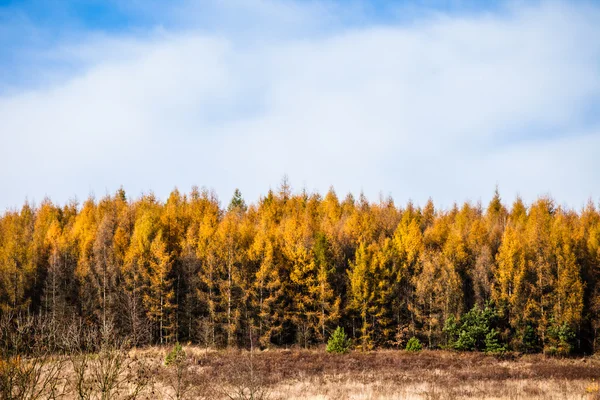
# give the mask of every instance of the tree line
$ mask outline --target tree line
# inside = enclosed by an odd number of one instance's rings
[[[324,196],[304,191],[294,194],[285,178],[277,190],[271,190],[255,204],[247,205],[238,189],[225,208],[211,190],[194,188],[186,195],[175,189],[164,203],[148,193],[133,201],[122,189],[101,199],[90,198],[80,205],[74,201],[60,207],[46,198],[38,207],[25,202],[20,210],[7,210],[0,219],[0,314],[37,316],[58,327],[74,321],[101,329],[109,328],[135,345],[187,341],[217,347],[311,346],[325,342],[337,326],[342,326],[360,348],[404,346],[411,337],[419,338],[428,348],[451,346],[475,351],[488,335],[496,347],[527,352],[594,352],[597,346],[600,323],[600,214],[592,202],[579,211],[557,206],[551,198],[543,196],[528,206],[518,197],[508,209],[502,202],[497,190],[487,207],[469,202],[439,211],[430,199],[424,206],[396,206],[391,198],[370,202],[364,196],[339,198],[332,188]],[[486,333],[478,339],[464,336],[465,328]]]

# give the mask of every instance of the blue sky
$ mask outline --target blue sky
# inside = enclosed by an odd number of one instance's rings
[[[164,199],[175,186],[186,192],[193,185],[212,187],[225,200],[238,186],[249,201],[254,201],[288,174],[295,189],[325,192],[332,184],[340,194],[365,192],[373,201],[391,194],[400,205],[411,199],[422,205],[429,196],[447,208],[453,201],[488,201],[497,183],[507,202],[520,195],[528,201],[549,193],[560,203],[579,209],[589,198],[599,201],[600,191],[600,4],[582,1],[496,2],[458,1],[294,1],[290,0],[64,1],[40,1],[0,1],[0,188],[0,209],[17,207],[26,199],[39,202],[46,195],[59,202],[114,192],[121,184],[133,196],[151,190]]]
[[[453,0],[437,1],[388,1],[384,0],[362,1],[355,0],[299,1],[228,1],[210,0],[188,1],[182,0],[166,1],[67,0],[2,0],[0,6],[0,44],[3,49],[0,60],[0,91],[33,85],[45,82],[36,68],[42,69],[42,74],[50,69],[53,74],[66,71],[77,71],[81,64],[71,59],[57,59],[48,54],[54,46],[85,40],[87,36],[121,35],[142,37],[158,29],[180,32],[192,29],[198,29],[217,34],[230,34],[250,29],[261,38],[288,34],[295,36],[377,25],[396,25],[412,23],[432,14],[441,14],[450,16],[475,15],[490,12],[502,12],[505,3],[491,0],[486,2]],[[256,20],[246,17],[244,10],[254,7],[252,3],[262,3],[265,9],[260,17],[269,19],[269,4],[297,4],[329,10],[332,16],[325,24],[312,27],[312,31],[291,29],[287,32],[285,26],[281,30],[256,32],[254,27]],[[182,17],[186,8],[193,8],[193,15]]]

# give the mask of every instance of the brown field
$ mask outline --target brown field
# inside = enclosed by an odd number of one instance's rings
[[[46,394],[37,397],[17,396],[11,398],[118,399],[344,399],[600,399],[600,358],[592,357],[562,359],[545,357],[541,355],[506,356],[502,359],[480,353],[459,353],[444,351],[424,351],[417,353],[394,350],[382,350],[363,353],[357,351],[342,355],[327,354],[324,349],[294,350],[243,351],[225,350],[214,351],[192,346],[184,346],[186,356],[177,364],[165,365],[166,347],[156,347],[104,354],[53,357],[44,363],[46,371],[51,365],[61,364],[51,396]],[[101,381],[113,377],[111,389],[102,394]],[[77,372],[83,358],[87,361],[87,366],[78,382]]]
[[[250,398],[249,390],[255,388],[255,398],[286,399],[539,399],[588,399],[599,398],[600,359],[592,357],[568,359],[547,358],[541,355],[498,358],[476,353],[459,353],[440,351],[423,351],[419,353],[409,353],[404,351],[382,350],[365,353],[355,352],[344,355],[330,355],[321,350],[275,350],[250,353],[239,351],[206,351],[198,348],[186,347],[187,365],[183,380],[188,390],[183,395],[188,398]],[[166,349],[151,348],[132,352],[130,356],[151,361],[155,379],[150,390],[150,398],[173,398],[175,373],[162,364]],[[245,390],[245,396],[237,396]]]

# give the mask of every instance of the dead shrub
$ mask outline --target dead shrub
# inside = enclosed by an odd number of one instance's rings
[[[264,374],[257,368],[254,352],[251,351],[246,354],[241,353],[235,364],[229,366],[230,375],[225,383],[217,386],[215,391],[226,398],[233,400],[265,400],[273,398],[268,389],[264,378]]]
[[[57,348],[47,339],[48,331],[56,335],[57,325],[51,321],[43,318],[10,314],[2,314],[0,321],[0,398],[5,399],[31,400],[40,399],[55,399],[61,397],[66,391],[66,380],[60,375],[64,365],[64,359],[56,354]]]
[[[129,356],[127,343],[117,340],[111,323],[99,330],[82,326],[73,326],[68,337],[70,346],[69,357],[73,370],[73,378],[71,385],[77,399],[84,400],[90,400],[95,399],[106,400],[118,398],[134,400],[147,390],[151,384],[154,375],[144,359],[134,359]]]

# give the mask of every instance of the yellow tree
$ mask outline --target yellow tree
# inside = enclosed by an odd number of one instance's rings
[[[317,224],[318,230],[324,234],[327,245],[327,258],[331,264],[331,273],[328,278],[333,290],[341,296],[346,290],[347,281],[345,271],[347,267],[347,259],[353,255],[355,250],[344,228],[344,222],[347,218],[344,214],[342,207],[334,190],[331,187],[323,200],[318,203],[320,220]]]
[[[401,214],[396,207],[392,198],[391,197],[385,198],[381,197],[379,203],[373,206],[373,217],[376,228],[376,239],[380,241],[384,237],[388,238],[392,236],[397,228],[399,222],[401,218]]]
[[[385,238],[382,243],[377,245],[374,249],[372,260],[372,268],[375,287],[374,290],[374,302],[371,313],[373,318],[373,330],[376,336],[376,343],[382,345],[393,343],[395,334],[399,323],[398,316],[398,307],[397,303],[399,290],[399,283],[402,279],[402,273],[394,245],[391,238]]]
[[[193,187],[189,196],[189,200],[185,202],[184,206],[179,209],[178,213],[183,214],[186,222],[178,238],[180,251],[179,262],[178,275],[181,281],[178,285],[177,301],[178,311],[177,323],[179,340],[197,340],[198,336],[195,322],[199,311],[198,306],[198,298],[197,293],[199,286],[199,281],[198,274],[200,266],[200,262],[196,253],[198,246],[198,234],[200,221],[198,217],[201,201],[200,194],[197,187]]]
[[[461,289],[463,301],[459,310],[461,312],[468,310],[473,306],[474,292],[472,278],[474,274],[473,267],[476,265],[475,260],[476,249],[469,248],[469,236],[472,235],[473,242],[481,241],[485,240],[479,236],[483,232],[473,231],[474,222],[481,216],[481,209],[473,207],[468,203],[464,203],[460,210],[452,214],[448,235],[444,244],[442,252],[449,265],[459,274],[461,282]]]
[[[149,320],[155,324],[155,330],[158,334],[158,339],[161,344],[170,342],[174,337],[175,333],[174,318],[174,313],[176,306],[173,301],[174,299],[174,293],[170,276],[172,266],[172,262],[166,249],[166,245],[162,237],[162,231],[152,241],[150,248],[149,261],[145,274],[147,288],[144,293],[143,298]]]
[[[478,305],[480,309],[484,309],[486,304],[491,297],[491,287],[494,264],[494,251],[490,242],[489,233],[485,221],[479,214],[471,225],[467,237],[467,246],[471,255],[467,272],[467,275],[471,283],[473,300],[468,302],[469,309],[474,304]]]
[[[332,251],[326,236],[320,232],[316,233],[321,218],[320,213],[321,208],[319,196],[309,196],[305,194],[292,197],[286,205],[286,212],[281,222],[280,227],[282,250],[286,263],[290,263],[290,270],[289,275],[292,286],[290,294],[292,302],[291,319],[296,329],[298,341],[305,346],[312,342],[325,340],[327,327],[339,317],[339,302],[336,298],[331,284],[331,280],[335,267]],[[333,209],[336,204],[329,204]]]
[[[66,304],[64,300],[64,290],[63,285],[64,275],[62,255],[64,244],[62,229],[58,220],[54,220],[51,224],[46,235],[46,243],[50,251],[46,278],[45,299],[46,310],[50,314],[52,323],[55,323],[64,316]]]
[[[117,268],[115,259],[114,246],[114,237],[116,226],[115,209],[106,212],[102,218],[97,230],[93,246],[93,255],[94,261],[92,265],[92,281],[95,288],[97,304],[101,304],[99,318],[102,322],[103,329],[106,330],[108,322],[113,321],[114,311],[114,300],[113,296],[115,289],[117,276],[116,272]]]
[[[255,297],[257,302],[259,339],[261,346],[268,347],[275,338],[280,343],[289,318],[286,312],[291,304],[289,289],[289,272],[283,257],[281,237],[278,233],[278,225],[283,213],[283,209],[290,196],[284,190],[278,198],[270,191],[268,195],[260,201],[257,218],[258,225],[255,237],[249,251],[250,260],[258,265],[254,287]]]
[[[543,347],[545,348],[547,337],[547,331],[551,324],[552,311],[554,298],[553,293],[556,283],[556,275],[554,271],[555,257],[551,240],[551,232],[553,221],[553,217],[556,212],[553,200],[544,196],[532,204],[527,220],[525,236],[529,255],[528,259],[531,276],[532,291],[528,299],[527,310],[537,324],[537,331]]]
[[[181,238],[186,228],[186,216],[184,212],[186,205],[186,200],[185,196],[181,196],[180,192],[175,188],[170,194],[162,210],[160,220],[160,224],[163,234],[163,240],[166,246],[167,251],[171,256],[173,260],[177,259],[181,251]]]
[[[357,248],[354,262],[350,263],[350,268],[348,271],[348,275],[350,283],[349,292],[349,305],[350,309],[357,312],[361,318],[360,335],[361,348],[365,351],[373,348],[373,333],[371,329],[373,324],[373,319],[371,315],[375,294],[375,283],[373,273],[371,266],[372,250],[362,242]]]
[[[502,203],[497,186],[493,197],[488,206],[485,215],[485,223],[488,233],[491,257],[494,258],[500,246],[504,229],[508,219],[508,212]]]
[[[239,283],[240,277],[239,270],[240,262],[242,258],[241,240],[239,228],[241,219],[244,211],[242,205],[236,203],[235,195],[233,201],[230,205],[229,210],[220,222],[216,233],[215,242],[218,247],[218,260],[219,270],[216,278],[218,288],[220,295],[220,308],[223,315],[220,319],[226,335],[226,342],[228,346],[234,345],[235,336],[239,328],[240,312],[238,307],[241,287]]]
[[[540,313],[539,301],[536,297],[538,280],[534,253],[528,240],[528,219],[527,210],[521,198],[517,197],[507,217],[506,224],[495,259],[491,295],[500,312],[508,321],[512,330],[512,334],[505,332],[507,339],[511,338],[513,348],[525,351],[536,351],[538,346],[537,329]]]
[[[319,204],[321,216],[322,214],[321,228],[326,235],[330,238],[339,238],[341,225],[342,211],[338,198],[333,188],[330,188],[324,199]]]
[[[284,327],[286,305],[285,287],[280,274],[281,254],[277,247],[276,241],[266,232],[259,230],[252,245],[250,253],[251,259],[260,265],[256,273],[255,285],[258,313],[258,321],[259,341],[262,347],[268,347],[274,337],[281,335]]]
[[[424,231],[433,225],[436,217],[436,212],[433,200],[429,198],[422,212],[423,216],[421,222],[421,230]]]
[[[256,234],[257,218],[256,208],[252,206],[247,209],[244,202],[241,208],[239,208],[240,214],[237,230],[237,244],[236,259],[238,263],[236,270],[236,286],[237,288],[236,299],[237,304],[236,311],[239,318],[237,329],[239,333],[238,338],[238,343],[253,348],[254,344],[256,329],[256,303],[255,281],[258,265],[250,259],[250,249],[255,239]]]
[[[287,311],[289,318],[296,328],[297,340],[306,347],[312,339],[318,329],[318,311],[314,290],[317,284],[316,264],[311,253],[312,235],[309,222],[306,216],[306,199],[295,195],[288,202],[285,208],[286,212],[282,219],[278,233],[281,237],[281,249],[285,262],[289,264],[289,277],[293,286],[290,293],[292,309]]]
[[[390,306],[394,300],[394,296],[397,292],[396,287],[398,270],[394,247],[391,240],[387,237],[381,245],[373,243],[368,246],[362,243],[358,247],[354,262],[350,264],[348,274],[350,282],[350,295],[349,304],[350,310],[359,314],[362,323],[360,328],[361,334],[360,341],[363,350],[371,349],[375,344],[384,344],[390,341],[395,330],[393,323],[393,311]]]
[[[583,265],[582,276],[585,280],[587,296],[586,312],[589,316],[591,325],[591,347],[594,352],[597,348],[597,344],[600,328],[600,215],[591,200],[586,206],[579,220],[582,252],[585,256],[585,262]]]
[[[568,244],[564,244],[557,250],[557,270],[556,299],[554,310],[555,319],[557,324],[566,324],[573,329],[577,329],[582,319],[584,289],[580,274],[580,269],[573,251]]]
[[[398,265],[399,271],[397,277],[399,285],[399,291],[397,295],[396,303],[398,303],[397,311],[398,315],[397,319],[399,323],[402,321],[401,315],[407,312],[411,331],[413,335],[416,333],[415,316],[415,312],[417,312],[417,306],[415,302],[415,276],[420,271],[419,261],[424,248],[420,214],[416,211],[410,202],[405,210],[393,236],[393,242],[398,260]]]
[[[172,275],[175,294],[175,303],[179,304],[182,300],[186,291],[185,283],[183,279],[182,248],[186,231],[190,221],[188,211],[188,200],[186,195],[181,196],[179,190],[174,189],[170,194],[161,211],[160,224],[160,228],[163,233],[163,240],[166,246],[166,250],[172,263]],[[179,306],[175,316],[175,335],[178,337],[180,330],[180,311]]]
[[[219,295],[217,282],[219,249],[216,237],[221,214],[217,197],[212,193],[204,190],[199,198],[193,201],[193,219],[197,225],[197,243],[196,254],[199,264],[197,276],[198,282],[196,293],[202,313],[198,327],[201,340],[207,346],[215,346],[218,341],[218,332],[220,328],[217,319],[219,312]]]
[[[143,296],[147,288],[147,282],[144,278],[151,259],[151,247],[154,239],[158,233],[157,229],[160,211],[159,205],[153,195],[145,195],[135,206],[135,221],[124,262],[121,268],[122,283],[121,288],[124,313],[123,317],[125,321],[124,332],[130,336],[135,345],[149,340],[150,332],[147,322],[147,311],[144,306]]]
[[[198,313],[198,297],[199,281],[198,274],[200,266],[200,262],[196,254],[196,250],[198,243],[197,227],[193,222],[188,228],[182,240],[181,267],[183,289],[183,293],[178,302],[178,309],[181,313],[182,319],[180,323],[183,339],[192,340],[197,339],[197,328],[194,323]]]
[[[439,340],[442,328],[446,320],[450,315],[457,316],[462,310],[464,296],[462,279],[456,266],[461,264],[465,256],[464,251],[464,243],[457,227],[452,225],[459,211],[455,208],[448,213],[439,213],[433,224],[425,231],[423,239],[424,248],[419,263],[420,269],[415,275],[414,280],[416,303],[415,317],[419,325],[423,327],[428,338],[429,347],[434,346]]]
[[[361,193],[357,207],[355,207],[351,198],[347,198],[344,203],[343,208],[348,214],[344,227],[345,234],[349,236],[351,242],[355,247],[361,243],[370,243],[375,239],[376,233],[376,224],[373,209],[371,205],[363,193]]]
[[[584,286],[581,274],[581,262],[576,255],[575,250],[577,242],[576,215],[572,213],[559,208],[555,214],[552,228],[551,239],[554,250],[555,264],[552,269],[554,273],[552,303],[553,303],[551,331],[553,340],[559,352],[570,352],[574,347],[575,343],[574,336],[579,331],[584,307]]]
[[[527,250],[521,227],[510,225],[504,231],[501,244],[497,253],[492,290],[492,296],[502,315],[506,317],[516,334],[513,338],[513,346],[528,351],[535,343],[527,343],[528,330],[532,332],[535,315],[535,309],[530,301],[533,288]]]
[[[77,252],[77,265],[75,271],[75,276],[79,284],[79,291],[78,295],[81,303],[81,310],[83,315],[90,316],[98,316],[98,298],[99,289],[95,281],[94,275],[95,269],[94,254],[93,250],[97,232],[99,211],[94,199],[91,196],[84,204],[75,221],[71,234],[76,244]]]
[[[524,285],[522,281],[525,277],[527,273],[526,268],[526,251],[524,241],[517,228],[509,225],[504,232],[502,242],[497,255],[497,266],[494,271],[494,278],[493,299],[500,305],[507,305],[509,314],[512,318],[512,310],[522,310],[523,302],[528,297],[528,293],[523,293]]]
[[[20,214],[12,211],[6,213],[0,220],[0,311],[5,310],[21,311],[29,309],[32,300],[25,295],[30,290],[36,290],[35,284],[37,271],[33,256],[33,246],[32,248],[34,213],[27,203],[22,209]]]
[[[326,339],[327,332],[340,318],[340,314],[341,298],[336,293],[332,286],[332,282],[335,272],[335,268],[331,246],[325,235],[321,233],[317,233],[313,247],[313,256],[316,269],[316,276],[315,285],[311,286],[310,291],[316,301],[319,312],[318,322],[320,326],[320,341],[324,342]]]
[[[461,277],[444,255],[435,251],[427,250],[423,253],[421,261],[422,267],[416,278],[415,293],[418,306],[416,316],[425,330],[428,340],[428,346],[431,348],[439,342],[442,328],[446,320],[451,316],[457,317],[461,311],[463,298]]]

